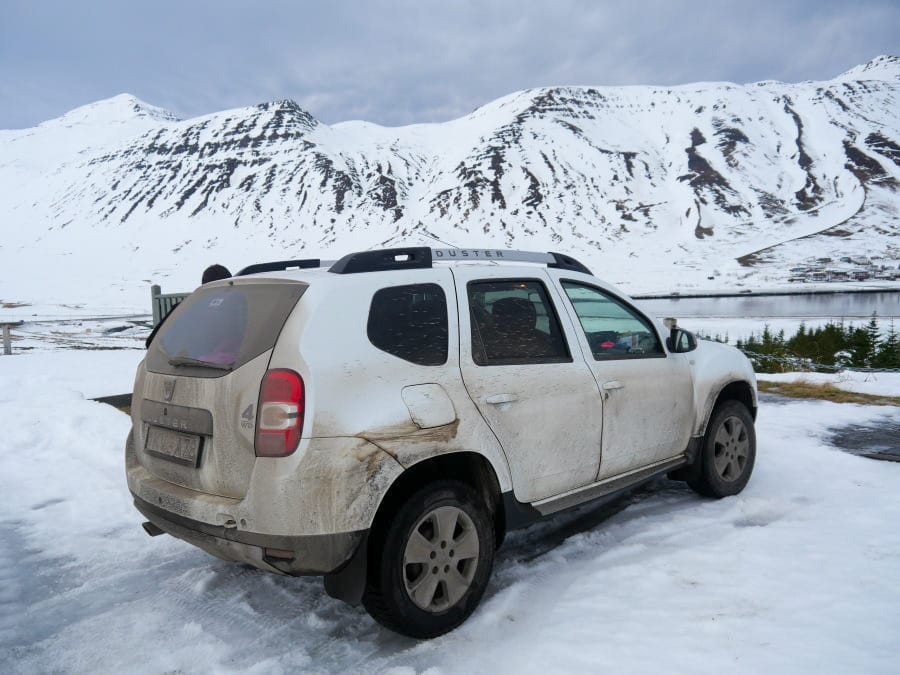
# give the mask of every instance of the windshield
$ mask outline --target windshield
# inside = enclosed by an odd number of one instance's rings
[[[220,285],[198,289],[174,309],[153,340],[148,351],[147,368],[153,372],[188,375],[200,377],[219,377],[240,366],[273,347],[287,317],[306,288],[305,284],[283,283],[252,283]]]

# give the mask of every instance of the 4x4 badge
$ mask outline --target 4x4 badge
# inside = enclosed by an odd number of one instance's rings
[[[174,379],[170,380],[164,381],[164,398],[166,402],[171,402],[172,398],[173,398],[176,381]]]
[[[248,429],[253,427],[254,423],[254,405],[250,403],[241,415],[242,420],[241,422],[241,426]]]

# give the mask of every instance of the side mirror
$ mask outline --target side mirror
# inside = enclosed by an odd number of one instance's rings
[[[683,353],[692,351],[697,348],[697,341],[695,336],[688,331],[676,327],[671,329],[671,335],[666,340],[667,346],[670,352],[675,353]]]

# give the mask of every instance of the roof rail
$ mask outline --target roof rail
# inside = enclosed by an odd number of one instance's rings
[[[239,271],[235,276],[242,276],[264,272],[279,271],[284,271],[290,269],[304,269],[317,268],[323,266],[323,262],[319,259],[304,259],[302,260],[297,260],[279,261],[254,264],[246,267]],[[326,266],[330,261],[324,261]]]
[[[464,261],[481,260],[519,262],[526,262],[542,264],[547,264],[547,267],[579,272],[591,275],[590,270],[578,260],[568,255],[551,252],[537,252],[517,250],[487,249],[432,249],[433,258],[437,261]]]
[[[590,270],[578,260],[568,255],[551,252],[537,252],[496,249],[476,249],[411,247],[360,252],[346,255],[331,266],[330,271],[340,274],[408,269],[418,269],[431,268],[434,262],[470,262],[474,261],[513,262],[523,262],[545,264],[549,267],[583,273],[591,275]]]
[[[428,247],[413,247],[409,248],[384,249],[349,254],[339,259],[328,271],[339,274],[347,274],[365,272],[411,269],[423,269],[432,267],[432,249]]]
[[[560,253],[550,252],[549,254],[556,260],[552,263],[549,263],[547,267],[584,273],[585,274],[592,275],[591,271],[582,263],[573,257]]]

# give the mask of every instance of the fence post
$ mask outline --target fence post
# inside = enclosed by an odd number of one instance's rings
[[[159,285],[151,285],[151,301],[153,320],[153,325],[155,326],[160,322],[161,318],[158,297],[161,293],[161,289]]]
[[[1,324],[2,328],[3,355],[12,355],[11,345],[10,328],[12,326],[18,326],[22,324],[22,321],[15,322],[5,322]]]

